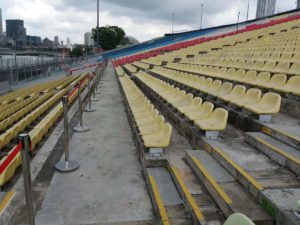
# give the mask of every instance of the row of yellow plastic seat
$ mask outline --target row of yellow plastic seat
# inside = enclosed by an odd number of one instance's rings
[[[116,72],[117,75],[120,76],[124,76],[125,74],[125,72],[121,66],[119,66],[115,68]]]
[[[39,107],[34,110],[22,119],[7,130],[2,134],[0,136],[0,150],[5,146],[10,143],[11,140],[16,137],[22,131],[40,116],[44,113],[51,107],[59,100],[60,100],[63,95],[68,91],[68,89],[64,89],[56,94],[44,103],[39,106],[39,104],[42,102],[32,103],[36,105],[31,109],[33,109],[38,106]],[[54,94],[50,92],[40,98],[43,102],[48,97],[53,95]]]
[[[145,147],[150,148],[165,148],[169,146],[172,132],[172,126],[168,123],[166,123],[164,118],[154,107],[148,99],[140,90],[130,79],[127,75],[119,78],[123,90],[126,96],[127,101],[130,108],[130,111],[141,136]]]
[[[125,63],[124,68],[126,68],[129,72],[134,73],[137,71],[137,68],[133,66],[130,64],[126,64]]]
[[[208,78],[200,77],[196,75],[178,73],[166,70],[163,68],[155,68],[150,71],[158,74],[162,76],[186,85],[202,92],[218,98],[224,101],[235,105],[238,107],[246,109],[246,110],[256,114],[260,117],[264,115],[273,115],[279,112],[281,104],[281,98],[279,94],[273,93],[267,93],[263,95],[262,94],[261,90],[254,88],[247,89],[245,86],[239,85],[234,85],[228,82],[222,83],[222,80],[213,80],[212,78]],[[270,122],[270,118],[264,122]]]
[[[213,66],[217,67],[221,67],[236,68],[248,70],[254,70],[262,72],[278,73],[282,73],[293,76],[294,75],[300,75],[300,62],[293,62],[293,63],[286,61],[281,61],[263,60],[255,59],[257,60],[249,59],[234,59],[236,60],[230,59],[226,59],[228,60],[212,60],[209,62],[205,62],[193,61],[191,65]]]
[[[214,78],[222,79],[236,82],[253,86],[257,86],[264,89],[274,90],[280,92],[300,96],[300,76],[292,76],[289,80],[286,74],[274,74],[273,76],[268,72],[262,72],[258,73],[257,71],[253,70],[249,70],[230,68],[231,69],[216,67],[196,66],[177,64],[171,64],[171,66],[165,66],[168,68],[190,72],[196,73]]]
[[[149,69],[149,64],[142,63],[142,62],[137,61],[133,63],[132,64],[132,65],[145,69]]]
[[[0,113],[0,125],[3,120],[9,117],[18,111],[22,109],[37,99],[40,96],[34,95],[28,98],[23,101],[17,101],[13,102],[18,104],[12,104],[8,105],[11,106],[5,110],[4,109],[2,113]],[[1,124],[0,126],[1,127]],[[1,131],[1,128],[0,129]]]
[[[150,88],[163,99],[174,108],[183,114],[196,125],[199,129],[207,133],[212,132],[217,132],[225,129],[227,123],[228,115],[228,111],[222,108],[216,108],[214,111],[214,105],[209,102],[204,102],[202,105],[202,99],[197,97],[194,98],[193,95],[173,86],[168,83],[154,77],[140,70],[136,75],[138,79],[142,81],[146,85]]]
[[[39,142],[46,133],[59,117],[62,113],[62,103],[60,103],[52,109],[50,113],[41,120],[29,133],[31,140],[31,145],[33,151]],[[9,164],[2,174],[0,174],[0,187],[4,185],[8,181],[12,178],[15,173],[16,169],[20,166],[22,162],[21,157],[19,152]],[[32,112],[32,115],[28,115],[27,117],[22,119],[17,126],[19,126],[20,130],[21,130],[28,126],[31,122],[30,120],[35,118],[41,115],[45,109],[44,105],[45,106],[49,107],[50,103],[46,103],[35,110],[35,112]],[[51,98],[52,104],[56,100],[60,98],[68,92],[70,86],[61,91]],[[73,103],[78,95],[78,91],[75,91],[69,98],[69,104]],[[88,74],[82,74],[77,80],[76,84],[82,80]],[[81,85],[80,89],[83,90],[88,84],[87,80]],[[0,165],[7,159],[7,155],[0,160]],[[8,155],[11,155],[15,148],[12,148],[8,153]],[[2,143],[0,138],[0,144]]]

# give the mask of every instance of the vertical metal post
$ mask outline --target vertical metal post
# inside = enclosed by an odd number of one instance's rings
[[[69,135],[68,116],[68,97],[66,96],[65,95],[62,99],[64,110],[64,138],[65,144],[64,148],[65,152],[65,160],[63,161],[58,162],[55,166],[56,170],[63,173],[71,172],[76,170],[79,168],[79,164],[75,161],[70,161],[69,158]]]
[[[172,16],[172,35],[174,32],[174,23],[175,17],[175,13],[173,11]]]
[[[90,130],[90,128],[86,126],[83,125],[83,108],[82,106],[81,91],[79,86],[78,91],[78,96],[79,110],[78,108],[79,112],[79,126],[74,127],[73,131],[76,132],[86,132]]]
[[[29,149],[29,135],[25,133],[19,135],[19,138],[21,142],[22,146],[21,150],[22,164],[22,169],[24,181],[25,196],[26,200],[27,210],[27,216],[28,224],[31,225],[35,225],[34,209],[33,204],[32,188],[31,183],[31,174],[29,156],[28,154],[30,150]]]
[[[239,24],[240,12],[238,12],[237,25],[236,31],[237,30],[239,29]]]
[[[97,83],[97,71],[96,73],[96,77],[95,75],[94,81],[92,85],[92,92],[93,92],[92,96],[91,101],[98,101],[100,100],[96,98],[95,87],[96,89]]]
[[[100,45],[99,40],[100,42],[99,37],[99,0],[97,0],[97,45],[95,46],[99,47]]]
[[[93,112],[97,110],[95,109],[93,109],[91,105],[92,92],[91,88],[92,90],[91,83],[91,77],[89,74],[88,83],[88,90],[89,88],[88,93],[88,99],[89,103],[88,101],[88,106],[85,110],[85,112]]]
[[[247,10],[246,21],[248,21],[249,17],[249,12],[250,4],[250,0],[248,0]]]
[[[200,31],[202,29],[202,25],[203,13],[203,8],[204,4],[201,4],[201,11],[200,24]]]

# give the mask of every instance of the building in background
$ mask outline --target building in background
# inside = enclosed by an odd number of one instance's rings
[[[299,9],[300,7],[300,0],[297,0],[297,9]]]
[[[54,47],[58,47],[60,45],[59,41],[59,37],[58,36],[54,36]]]
[[[54,42],[49,39],[46,37],[43,41],[43,46],[48,47],[49,47],[53,48]]]
[[[69,37],[67,37],[66,44],[66,48],[70,49],[71,51],[72,49],[72,45],[71,41]]]
[[[26,29],[24,26],[24,22],[23,20],[13,19],[11,20],[6,20],[6,31],[7,39],[9,40],[13,40],[13,41],[17,47],[21,47],[26,45],[27,38],[26,37]]]
[[[275,11],[276,1],[277,0],[258,0],[257,5],[256,18],[262,18],[268,16],[273,15]]]
[[[92,33],[90,32],[88,32],[84,34],[84,40],[85,46],[94,46],[94,41],[92,37]]]
[[[38,46],[42,45],[42,41],[41,37],[37,36],[33,36],[27,35],[26,38],[27,40],[26,45],[29,46]]]

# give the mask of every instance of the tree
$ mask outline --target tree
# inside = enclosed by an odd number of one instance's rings
[[[83,47],[81,46],[75,46],[72,50],[69,55],[72,57],[78,57],[83,56]]]
[[[105,50],[109,50],[114,49],[118,46],[125,35],[125,33],[123,29],[117,26],[111,26],[107,25],[107,26],[99,28],[99,42],[98,44]],[[97,28],[93,28],[92,31],[92,37],[97,45]]]

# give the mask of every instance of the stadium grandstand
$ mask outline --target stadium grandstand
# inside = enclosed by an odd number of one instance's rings
[[[144,43],[103,53],[101,57],[103,61],[78,70],[71,76],[11,92],[0,97],[0,185],[1,189],[0,224],[24,224],[27,220],[21,165],[21,152],[24,147],[19,143],[18,134],[28,132],[30,139],[30,152],[34,209],[34,216],[37,224],[46,225],[50,224],[149,225],[189,225],[193,224],[230,225],[300,225],[300,10],[296,10],[241,23],[167,35]],[[74,103],[82,95],[84,105],[88,104],[88,111],[97,111],[84,114],[84,124],[90,128],[89,132],[77,133],[70,128],[70,156],[81,164],[78,170],[67,174],[56,172],[54,167],[63,155],[65,148],[62,117],[64,110],[61,100],[66,95],[69,101],[69,126],[73,128],[79,124],[84,127],[80,118],[81,106]]]

